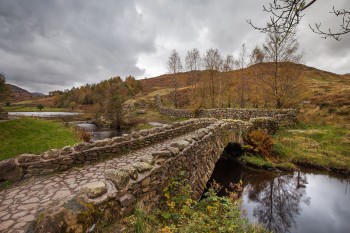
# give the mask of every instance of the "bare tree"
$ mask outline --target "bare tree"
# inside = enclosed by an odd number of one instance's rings
[[[187,51],[187,54],[185,60],[186,66],[190,71],[197,70],[199,69],[200,61],[201,57],[198,49],[195,48],[190,51]]]
[[[222,69],[224,72],[231,71],[234,69],[235,62],[233,56],[231,55],[227,55],[225,59],[223,60]]]
[[[203,62],[205,67],[209,72],[210,78],[211,100],[211,107],[215,107],[215,79],[218,72],[222,64],[222,59],[218,49],[214,49],[210,48],[212,49],[207,50],[205,55],[203,58]]]
[[[228,72],[233,70],[235,65],[235,61],[233,57],[233,56],[228,54],[223,61],[221,69],[222,71],[219,81],[219,99],[221,103],[221,107],[223,107],[224,103],[223,102],[223,98],[226,95],[227,100],[226,100],[228,107],[231,107],[232,92],[231,90],[233,86],[233,83],[229,73]]]
[[[299,52],[298,54],[299,44],[294,33],[290,33],[282,41],[281,35],[277,32],[273,33],[269,33],[263,46],[265,61],[273,63],[273,67],[271,70],[269,65],[269,70],[266,74],[261,76],[260,79],[270,88],[266,93],[271,95],[275,103],[275,108],[282,108],[284,104],[285,99],[289,96],[295,95],[295,93],[297,86],[297,81],[299,76],[296,72],[291,66],[289,62],[298,63],[302,56]]]
[[[198,49],[194,48],[191,50],[187,51],[187,54],[185,58],[185,63],[187,68],[191,71],[188,78],[187,83],[188,84],[192,85],[192,90],[195,91],[195,87],[197,83],[198,77],[198,73],[197,71],[200,67],[201,57]]]
[[[258,30],[264,33],[274,33],[276,32],[283,35],[282,39],[290,33],[294,31],[304,15],[303,14],[305,10],[317,2],[317,0],[274,0],[267,6],[263,6],[263,11],[264,11],[270,14],[270,19],[265,27],[258,27],[253,24],[251,20],[246,20],[253,28]],[[315,26],[309,25],[312,31],[323,36],[323,38],[331,37],[337,40],[341,40],[341,36],[350,32],[350,11],[345,9],[341,9],[337,10],[333,7],[332,11],[329,12],[342,19],[341,21],[340,28],[336,31],[329,29],[325,32],[321,27],[321,23],[315,23]]]
[[[180,57],[178,54],[178,52],[174,49],[169,57],[168,62],[168,70],[173,73],[174,92],[174,104],[175,108],[178,108],[178,94],[177,90],[178,86],[176,74],[181,70],[182,70],[182,65]]]
[[[247,82],[246,78],[244,74],[244,69],[246,68],[248,61],[248,55],[247,50],[245,44],[243,44],[240,51],[238,60],[236,61],[236,65],[240,70],[240,81],[238,87],[240,107],[243,108],[245,107],[245,98],[247,85],[246,81]]]
[[[250,57],[250,64],[252,65],[264,62],[264,54],[262,50],[259,46],[256,46],[252,51]]]

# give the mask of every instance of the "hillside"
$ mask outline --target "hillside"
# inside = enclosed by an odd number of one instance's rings
[[[27,100],[32,99],[36,97],[41,97],[45,96],[44,94],[36,92],[35,93],[31,93],[28,91],[22,88],[12,84],[6,84],[6,85],[10,91],[9,98],[10,101],[14,102]]]
[[[305,121],[311,121],[319,123],[331,123],[333,122],[345,124],[350,121],[350,74],[340,75],[299,64],[292,64],[295,73],[302,78],[302,87],[301,94],[288,106],[299,109],[301,113],[299,117]],[[208,71],[180,72],[176,77],[179,88],[179,107],[184,108],[191,107],[191,101],[193,101],[195,93],[193,89],[196,85],[193,83],[198,83],[209,75]],[[172,105],[173,97],[173,87],[174,83],[172,74],[166,74],[157,77],[141,80],[141,84],[143,89],[143,95],[138,97],[139,98],[159,92],[162,96],[165,104]],[[244,76],[255,89],[251,88],[250,91],[252,93],[259,92],[259,80],[256,79],[256,75],[260,70],[262,65],[254,65],[244,69]],[[223,79],[237,81],[240,76],[240,70],[235,70],[228,72],[220,73],[216,76],[217,82]],[[252,107],[251,102],[252,100],[248,98],[247,103],[247,107]],[[238,89],[232,89],[233,96]],[[271,104],[267,104],[267,107],[271,107]],[[261,101],[259,106],[263,107]],[[273,64],[263,64],[266,66]]]

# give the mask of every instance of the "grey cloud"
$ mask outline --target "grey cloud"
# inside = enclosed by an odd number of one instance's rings
[[[140,75],[145,71],[135,66],[139,54],[154,51],[154,35],[152,31],[148,31],[141,28],[147,28],[143,23],[142,18],[137,12],[133,1],[64,1],[56,0],[50,1],[0,0],[0,31],[1,35],[0,48],[1,59],[0,66],[1,71],[5,73],[8,81],[23,86],[32,90],[47,92],[47,87],[64,88],[89,82],[96,82],[117,75],[125,76],[129,74]]]
[[[158,75],[166,71],[166,61],[171,49],[177,49],[183,57],[187,50],[196,47],[203,53],[211,47],[218,48],[222,54],[231,53],[237,54],[243,42],[250,49],[263,41],[264,35],[252,29],[244,20],[251,19],[259,25],[263,25],[268,16],[262,12],[262,5],[269,1],[243,0],[239,1],[227,0],[184,0],[180,1],[170,0],[103,0],[99,1],[85,0],[70,1],[66,0],[0,0],[0,72],[4,72],[9,82],[17,84],[34,91],[47,92],[54,89],[62,89],[81,84],[97,82],[115,75],[125,76],[130,74],[140,77]],[[327,14],[333,3],[317,3],[307,13],[300,28],[299,37],[305,55],[303,60],[308,65],[339,73],[350,72],[347,64],[338,61],[349,61],[349,50],[350,35],[345,36],[342,41],[324,40],[310,31],[307,25],[320,19],[319,15],[322,11],[322,18],[328,25],[336,26],[340,23]],[[338,0],[339,7],[350,9],[349,0]]]

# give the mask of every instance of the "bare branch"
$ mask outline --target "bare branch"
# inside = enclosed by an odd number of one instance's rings
[[[282,41],[290,33],[295,30],[304,15],[300,14],[316,2],[317,0],[274,0],[267,5],[269,6],[263,6],[263,11],[269,13],[271,16],[265,27],[259,27],[252,23],[250,19],[246,21],[255,29],[263,33],[274,33],[276,32],[282,35]],[[334,7],[330,13],[335,15],[337,17],[342,17],[342,22],[338,31],[335,31],[331,29],[325,31],[321,29],[321,23],[317,23],[316,22],[314,26],[308,25],[314,33],[322,35],[324,39],[330,37],[337,40],[341,40],[341,36],[350,32],[350,12],[345,9],[336,10]]]
[[[321,23],[315,23],[315,25],[313,28],[310,24],[309,26],[310,28],[314,33],[322,35],[322,38],[326,38],[325,39],[329,37],[334,38],[334,39],[339,41],[341,40],[341,36],[350,32],[350,11],[344,10],[346,9],[336,10],[334,6],[331,12],[330,13],[335,15],[337,17],[342,17],[342,22],[340,26],[340,30],[339,30],[336,32],[335,32],[330,29],[327,30],[329,31],[325,31],[321,29]]]

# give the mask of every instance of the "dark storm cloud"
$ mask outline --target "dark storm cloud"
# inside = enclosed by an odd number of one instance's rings
[[[51,89],[67,87],[89,82],[96,82],[117,75],[125,76],[129,74],[141,75],[144,71],[135,66],[139,53],[146,53],[154,50],[154,34],[143,23],[142,16],[137,13],[133,1],[84,1],[70,1],[52,0],[48,1],[36,0],[0,0],[0,31],[1,35],[0,44],[0,70],[6,74],[8,82],[16,83],[32,90],[47,92],[47,87]]]
[[[250,49],[263,41],[264,35],[252,29],[245,21],[248,17],[258,24],[263,25],[267,17],[262,11],[262,5],[269,1],[243,0],[239,1],[227,0],[184,0],[180,1],[170,0],[103,0],[99,1],[85,0],[30,0],[0,0],[0,72],[4,72],[9,82],[20,85],[33,91],[47,92],[56,89],[61,89],[99,81],[117,75],[124,77],[130,74],[138,77],[153,76],[166,72],[166,61],[171,49],[177,49],[183,57],[187,50],[196,47],[203,53],[210,47],[218,48],[223,53],[237,54],[243,42]],[[350,36],[346,36],[341,42],[321,39],[308,29],[308,23],[312,23],[322,18],[332,26],[338,26],[338,22],[328,15],[332,3],[318,4],[310,8],[300,29],[299,37],[305,55],[303,60],[306,64],[327,70],[341,73],[350,72],[347,63],[350,57],[349,50]],[[348,0],[340,0],[336,2],[341,7],[350,8]]]

